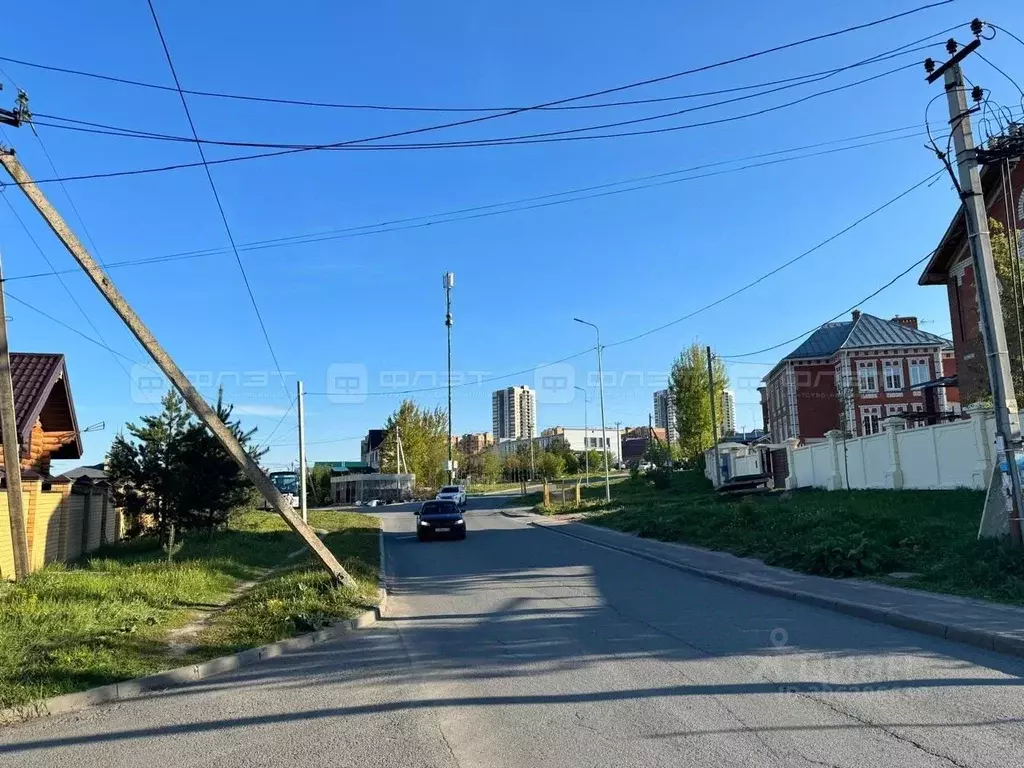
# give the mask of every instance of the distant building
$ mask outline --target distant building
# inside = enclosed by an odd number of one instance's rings
[[[726,436],[736,433],[736,408],[735,393],[731,390],[726,389],[722,391],[721,406],[721,414],[720,418],[721,428],[721,434]]]
[[[622,429],[622,440],[640,438],[645,440],[652,437],[656,440],[661,441],[665,441],[665,429],[658,427],[650,428],[646,426],[628,427]]]
[[[366,437],[362,438],[360,448],[361,462],[376,471],[380,470],[380,449],[384,439],[385,431],[381,429],[370,429]]]
[[[492,395],[492,415],[493,437],[495,441],[523,439],[536,436],[537,430],[536,391],[527,386],[519,385],[496,391]]]
[[[545,448],[558,440],[564,440],[572,452],[581,453],[587,450],[602,451],[602,446],[606,446],[609,453],[609,463],[618,463],[620,450],[615,445],[615,429],[607,430],[607,438],[603,437],[601,427],[565,427],[557,426],[545,429],[540,436],[533,438],[535,447]],[[490,450],[502,456],[514,454],[521,447],[529,448],[530,438],[515,440],[505,440],[496,442]]]
[[[494,442],[494,437],[492,433],[488,432],[482,432],[480,433],[468,433],[463,435],[459,438],[458,447],[461,452],[467,455],[479,453],[491,446]]]
[[[656,427],[669,430],[674,443],[679,437],[676,420],[676,411],[674,399],[670,395],[669,390],[661,390],[655,392],[653,397],[654,403],[654,423]]]

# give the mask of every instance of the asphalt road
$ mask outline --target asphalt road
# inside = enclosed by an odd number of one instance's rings
[[[1024,747],[1024,662],[701,579],[511,519],[488,507],[500,499],[473,499],[467,542],[416,542],[412,515],[404,508],[384,508],[388,570],[393,592],[389,619],[356,636],[151,698],[0,730],[0,766],[36,767],[163,766],[458,766],[561,767],[746,766],[1020,766]]]

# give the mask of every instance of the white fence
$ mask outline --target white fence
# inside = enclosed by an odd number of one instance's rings
[[[948,489],[964,487],[986,489],[995,462],[994,417],[991,409],[972,405],[967,410],[972,418],[933,426],[907,429],[902,418],[892,417],[884,421],[885,432],[875,435],[845,440],[840,431],[826,433],[827,441],[797,448],[793,440],[787,447],[789,466],[788,488],[817,487],[831,490],[879,488],[900,489]]]

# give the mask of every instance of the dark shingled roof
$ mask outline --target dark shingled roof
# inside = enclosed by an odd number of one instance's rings
[[[857,349],[879,347],[919,346],[937,346],[952,349],[952,342],[944,338],[891,320],[887,320],[868,314],[862,314],[855,320],[825,324],[814,332],[800,345],[783,359],[787,360],[817,358],[827,358],[840,349]]]
[[[73,405],[71,401],[64,355],[44,353],[12,353],[10,355],[12,384],[19,439],[23,446],[27,445],[33,428],[51,393],[59,383],[68,399],[68,418],[67,431],[76,433],[73,444],[77,450],[76,455],[69,455],[75,451],[63,451],[69,454],[66,458],[76,458],[82,454],[82,448]]]

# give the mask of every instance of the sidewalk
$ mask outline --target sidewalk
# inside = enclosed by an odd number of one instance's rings
[[[646,539],[582,523],[524,513],[518,510],[508,510],[509,516],[528,519],[530,525],[628,553],[661,564],[735,586],[806,603],[870,620],[1012,655],[1024,656],[1024,609],[971,599],[895,587],[853,579],[832,579],[799,573],[766,565],[759,561],[689,546]]]

